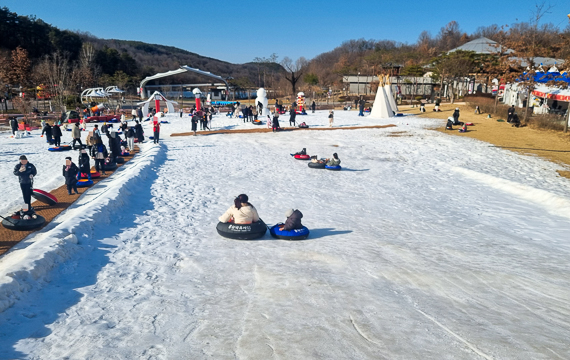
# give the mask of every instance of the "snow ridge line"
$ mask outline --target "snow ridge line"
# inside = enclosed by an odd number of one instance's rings
[[[542,207],[549,212],[555,215],[570,218],[570,199],[554,194],[545,190],[539,189],[526,185],[475,171],[459,167],[451,167],[452,170],[465,176],[471,179],[493,188],[516,196],[522,199],[536,204]]]
[[[483,353],[472,344],[458,335],[442,324],[429,315],[418,309],[414,309],[417,311],[428,319],[430,320],[437,325],[464,344],[477,354],[487,360],[493,360],[494,358]]]
[[[22,242],[33,243],[23,249],[8,252],[0,260],[0,313],[8,309],[26,292],[43,286],[51,270],[67,260],[79,249],[78,240],[75,234],[82,229],[91,227],[102,218],[107,218],[114,212],[123,211],[118,204],[123,202],[123,198],[130,196],[129,188],[136,182],[135,178],[145,177],[152,170],[152,164],[162,148],[151,144],[146,144],[142,149],[143,153],[133,158],[114,175],[92,187],[77,201],[53,220],[54,226],[48,227]]]

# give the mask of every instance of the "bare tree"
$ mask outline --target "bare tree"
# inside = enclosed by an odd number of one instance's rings
[[[298,82],[302,77],[307,68],[308,62],[304,57],[301,57],[294,62],[289,57],[285,57],[281,62],[281,64],[286,70],[288,74],[284,77],[291,85],[293,98],[297,97],[296,96],[296,90]]]
[[[67,92],[71,84],[71,65],[67,56],[61,53],[57,52],[49,56],[44,57],[36,67],[37,77],[46,87],[51,95],[52,95],[56,105],[63,111],[65,110],[65,103]]]

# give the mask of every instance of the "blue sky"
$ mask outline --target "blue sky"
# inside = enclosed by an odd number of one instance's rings
[[[293,58],[304,56],[309,59],[323,52],[331,50],[346,40],[362,38],[369,39],[387,39],[414,44],[422,30],[427,30],[435,36],[441,27],[453,20],[458,22],[462,31],[470,33],[480,26],[495,24],[503,25],[521,21],[528,21],[537,2],[526,0],[517,1],[483,0],[472,2],[441,0],[436,2],[418,1],[373,1],[365,0],[348,2],[335,0],[299,1],[198,1],[164,0],[159,1],[109,0],[87,1],[79,0],[3,0],[0,4],[21,15],[34,15],[55,26],[64,29],[87,31],[98,37],[140,41],[174,46],[203,55],[235,63],[249,62],[256,57],[267,57],[275,52],[280,59],[286,56]],[[545,15],[543,22],[550,22],[564,29],[568,25],[569,1],[554,0],[549,2],[552,7],[551,13]]]

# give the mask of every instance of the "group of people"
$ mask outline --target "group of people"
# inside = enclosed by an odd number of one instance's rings
[[[251,224],[259,221],[260,219],[256,209],[249,201],[247,194],[241,194],[234,199],[234,203],[223,215],[219,217],[219,222],[226,223],[230,222],[236,224]],[[286,231],[304,228],[301,222],[303,215],[299,210],[290,209],[285,212],[286,220],[279,228],[281,231]]]
[[[210,131],[211,123],[215,109],[212,107],[205,107],[205,108],[198,110],[195,108],[193,108],[190,115],[191,117],[192,130],[195,137],[199,124],[201,130],[206,130]]]

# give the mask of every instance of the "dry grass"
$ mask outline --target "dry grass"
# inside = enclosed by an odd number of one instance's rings
[[[570,132],[565,134],[559,131],[540,129],[529,126],[516,128],[505,122],[497,122],[497,118],[487,118],[486,114],[475,115],[473,107],[466,105],[445,104],[441,106],[443,112],[432,112],[433,105],[429,106],[426,113],[419,113],[419,109],[414,108],[402,109],[403,113],[415,114],[420,117],[442,119],[441,126],[438,130],[449,135],[469,137],[490,143],[496,146],[527,155],[535,155],[570,168]],[[475,126],[470,126],[468,132],[462,133],[455,131],[444,131],[445,121],[451,115],[455,107],[459,107],[461,112],[460,121],[473,122]],[[570,171],[559,171],[560,175],[570,179]]]

